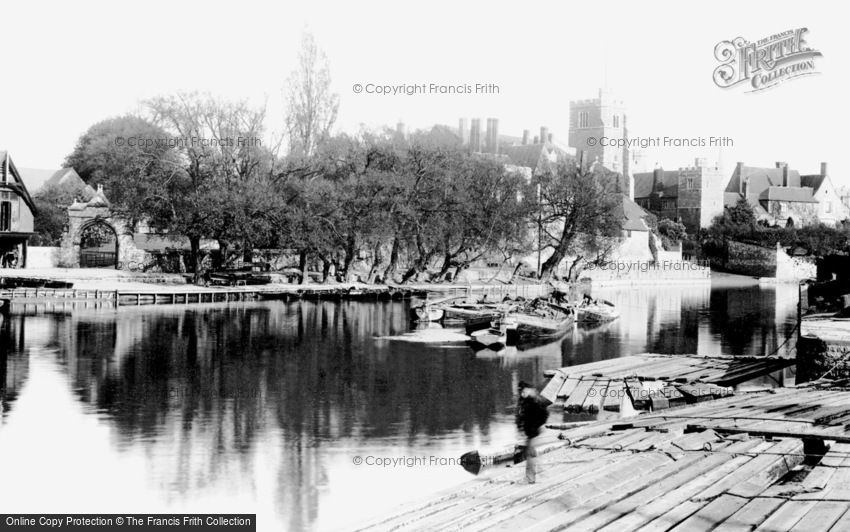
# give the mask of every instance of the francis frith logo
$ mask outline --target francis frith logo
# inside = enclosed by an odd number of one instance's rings
[[[806,41],[807,27],[789,30],[752,42],[740,37],[718,43],[714,51],[715,58],[722,63],[714,71],[713,78],[716,85],[722,88],[729,88],[748,83],[751,88],[748,92],[758,91],[774,87],[786,81],[807,75],[816,74],[815,58],[823,56],[820,52],[808,46]]]

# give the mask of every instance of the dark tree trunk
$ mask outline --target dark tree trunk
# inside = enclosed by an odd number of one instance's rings
[[[343,282],[348,282],[351,274],[351,266],[354,261],[356,252],[356,240],[353,235],[348,237],[346,242],[345,257],[340,272]]]
[[[440,270],[434,279],[441,282],[449,271],[451,267],[455,265],[453,261],[454,256],[450,253],[445,253],[443,263]]]
[[[509,281],[511,284],[515,280],[518,273],[523,264],[522,262],[518,262],[517,266],[514,269]]]
[[[384,272],[384,283],[388,282],[396,272],[399,256],[400,241],[397,235],[393,241],[390,257],[390,261],[387,267]]]
[[[328,283],[329,279],[330,269],[333,263],[331,260],[323,258],[322,261],[323,264],[322,269],[322,283]]]
[[[308,265],[308,255],[306,251],[301,251],[299,255],[299,268],[301,272],[301,276],[300,283],[305,285],[308,281],[309,277],[307,269]]]
[[[369,272],[366,278],[366,283],[373,283],[375,280],[376,273],[379,266],[382,261],[382,256],[381,252],[382,246],[381,241],[375,244],[372,263]]]
[[[192,265],[193,279],[194,284],[198,284],[201,278],[200,257],[200,238],[196,237],[189,237],[190,247],[190,261]]]

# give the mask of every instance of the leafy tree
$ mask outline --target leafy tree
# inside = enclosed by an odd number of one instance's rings
[[[657,222],[657,233],[661,236],[662,242],[665,248],[669,249],[677,243],[681,242],[687,238],[687,232],[684,224],[670,220],[665,218]]]
[[[68,225],[68,218],[67,207],[73,203],[76,195],[74,191],[67,190],[52,186],[48,186],[38,191],[33,197],[37,212],[34,218],[34,230],[35,234],[30,241],[30,245],[41,246],[59,246],[63,234]]]
[[[622,221],[617,214],[617,203],[622,200],[615,191],[616,174],[601,168],[590,170],[581,169],[568,162],[561,162],[539,176],[540,192],[538,208],[540,212],[540,222],[544,249],[551,249],[552,253],[541,266],[541,279],[550,279],[567,255],[582,257],[588,253],[594,254],[605,253],[612,248],[611,240],[617,238],[621,229]]]
[[[173,147],[173,138],[162,128],[141,117],[127,115],[101,121],[90,127],[80,138],[71,154],[66,157],[65,165],[74,168],[83,180],[91,186],[103,185],[114,210],[134,223],[151,217],[154,199],[160,191],[161,182],[170,179],[179,169],[177,154]]]

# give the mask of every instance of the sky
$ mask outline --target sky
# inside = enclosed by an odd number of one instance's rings
[[[138,111],[141,99],[182,91],[199,91],[267,106],[269,135],[280,130],[284,120],[283,87],[296,62],[302,31],[309,30],[328,56],[334,90],[341,96],[336,130],[350,132],[404,122],[410,130],[438,123],[456,125],[459,117],[500,118],[500,133],[517,136],[545,125],[558,138],[566,141],[570,100],[592,98],[603,85],[626,102],[631,137],[728,137],[733,145],[725,147],[645,149],[644,167],[678,168],[701,156],[731,169],[738,160],[754,166],[770,166],[781,160],[804,173],[817,173],[821,160],[829,163],[829,174],[838,185],[850,185],[850,164],[843,156],[848,109],[850,49],[839,4],[823,2],[600,2],[344,2],[86,2],[17,2],[4,5],[3,65],[6,73],[0,93],[0,150],[7,149],[18,167],[58,168],[86,128],[105,118]],[[712,81],[717,43],[739,37],[754,41],[804,26],[808,45],[824,54],[815,60],[817,74],[793,79],[766,91],[748,92],[745,87],[720,88]],[[407,84],[498,84],[498,94],[459,94],[378,95],[354,92],[354,86]]]

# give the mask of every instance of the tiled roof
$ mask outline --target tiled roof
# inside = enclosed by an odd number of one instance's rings
[[[19,168],[19,172],[24,183],[32,193],[48,186],[63,186],[72,184],[75,186],[81,186],[85,184],[73,168],[47,169]]]
[[[760,203],[758,194],[748,194],[747,201],[753,209],[757,218],[764,216],[768,216],[769,214]],[[724,207],[732,207],[736,205],[739,200],[744,196],[737,192],[724,192]]]
[[[500,146],[500,153],[508,157],[511,163],[517,166],[522,166],[531,168],[536,170],[542,160],[563,160],[571,155],[551,143],[539,143],[533,144],[505,146]]]
[[[809,187],[813,189],[813,193],[817,193],[820,188],[824,182],[827,176],[821,175],[805,175],[801,177],[801,185],[805,187]]]
[[[656,188],[655,191],[661,193],[663,197],[678,197],[678,171],[666,171],[662,169],[660,171],[661,183],[656,185],[654,172],[635,173],[632,178],[635,180],[634,193],[634,198],[644,198],[648,197],[652,194],[654,183]]]
[[[772,186],[760,195],[760,199],[766,199],[770,201],[782,201],[808,203],[817,203],[813,196],[811,188],[805,187],[790,187]]]
[[[737,166],[726,188],[726,192],[739,192],[741,189],[741,178],[745,179],[748,187],[748,193],[762,194],[767,189],[772,186],[780,187],[783,186],[783,170],[780,168],[773,168],[753,167],[743,166],[739,175]],[[799,171],[788,168],[788,187],[801,187],[801,181]]]
[[[633,201],[625,194],[620,193],[617,204],[614,211],[623,218],[623,229],[635,231],[650,231],[644,220],[648,213]]]

